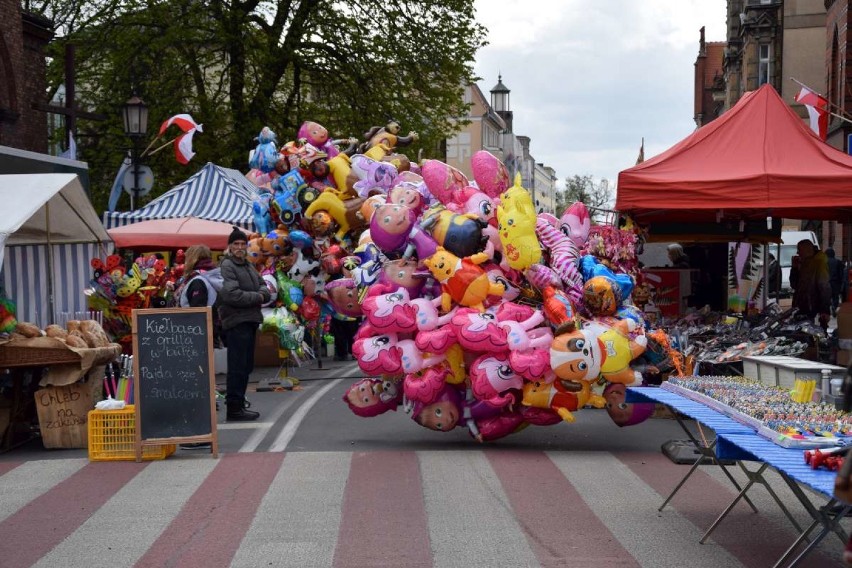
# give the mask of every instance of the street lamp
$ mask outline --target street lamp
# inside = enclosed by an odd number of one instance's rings
[[[132,150],[131,161],[134,181],[131,196],[131,210],[135,209],[139,196],[140,189],[139,179],[140,175],[139,152],[140,141],[146,136],[148,117],[148,107],[135,93],[125,104],[122,108],[122,115],[125,134],[131,139],[133,145]]]

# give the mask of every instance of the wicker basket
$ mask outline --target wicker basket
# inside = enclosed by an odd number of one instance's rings
[[[31,347],[16,345],[16,341],[0,345],[0,368],[31,367],[80,363],[81,356],[66,347]]]

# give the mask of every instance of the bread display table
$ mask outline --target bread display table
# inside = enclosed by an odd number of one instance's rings
[[[9,369],[12,383],[12,398],[5,424],[0,419],[0,452],[11,450],[15,424],[26,423],[28,406],[24,394],[25,375],[29,371],[36,371],[40,376],[39,386],[44,387],[33,394],[45,447],[50,448],[75,447],[86,447],[86,414],[94,405],[93,392],[97,383],[79,383],[90,373],[103,375],[103,365],[115,359],[121,353],[121,347],[117,344],[96,348],[71,348],[59,339],[48,337],[18,339],[0,343],[0,369]]]

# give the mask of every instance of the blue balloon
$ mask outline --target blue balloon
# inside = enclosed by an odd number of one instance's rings
[[[580,260],[579,266],[584,282],[596,276],[601,276],[610,279],[614,285],[620,288],[622,293],[622,298],[628,298],[632,292],[634,285],[634,281],[629,275],[621,273],[617,274],[613,273],[609,268],[602,264],[593,255],[584,255]]]
[[[293,230],[289,232],[289,239],[293,246],[297,248],[304,249],[312,247],[314,242],[311,236],[307,232],[300,230]]]

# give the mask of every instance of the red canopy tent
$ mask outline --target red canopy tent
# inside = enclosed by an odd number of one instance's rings
[[[191,217],[156,219],[139,222],[111,229],[107,231],[117,247],[122,248],[152,247],[175,248],[183,248],[198,244],[204,244],[214,250],[224,250],[227,246],[227,239],[233,229],[231,224],[216,221],[212,221]]]
[[[631,216],[641,224],[696,223],[716,224],[742,220],[767,228],[767,217],[799,219],[852,220],[852,158],[821,141],[768,84],[757,90],[746,93],[734,107],[663,153],[636,166],[620,172],[618,179],[616,209]]]

